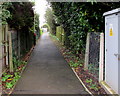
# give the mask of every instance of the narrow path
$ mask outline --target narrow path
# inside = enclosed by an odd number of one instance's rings
[[[49,33],[44,33],[41,38],[41,39],[36,46],[31,56],[27,66],[25,70],[22,75],[21,79],[19,80],[15,89],[13,93],[14,94],[88,94],[83,87],[75,75],[72,70],[64,59],[63,57],[57,48],[51,40],[48,34]]]

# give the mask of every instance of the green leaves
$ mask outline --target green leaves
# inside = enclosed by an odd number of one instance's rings
[[[88,87],[90,87],[90,89],[92,89],[96,91],[98,91],[98,88],[96,84],[92,84]]]
[[[84,65],[80,63],[82,62],[78,60],[77,62],[71,60],[69,63],[71,67],[76,68],[79,66],[82,67]],[[75,58],[76,58],[76,57],[75,56]]]
[[[14,73],[9,73],[11,72],[7,71],[6,72],[2,74],[2,82],[3,86],[5,89],[9,89],[13,88],[13,87],[21,76],[20,75],[22,71],[25,67],[26,63],[25,61],[18,60],[15,58],[13,58],[14,67],[15,66],[16,66],[14,70],[15,70]]]
[[[9,89],[13,87],[13,83],[12,82],[8,83],[7,81],[6,86],[8,89]]]
[[[49,26],[50,27],[50,31],[49,29],[50,33],[51,33],[55,34],[57,22],[60,22],[55,20],[57,20],[55,14],[54,16],[53,12],[51,8],[47,8],[45,16],[46,22]]]
[[[86,83],[92,83],[92,79],[86,79]]]
[[[10,8],[8,7],[12,4],[9,2],[5,2],[7,3],[2,3],[4,4],[0,5],[0,10],[2,10],[1,14],[0,12],[0,17],[2,20],[2,24],[7,24],[7,19],[12,17],[9,10],[6,8]]]
[[[77,63],[73,63],[75,62],[71,61],[69,62],[70,66],[75,68],[79,66],[79,64]]]
[[[92,79],[86,79],[86,81],[84,82],[89,83],[89,88],[94,90],[97,91],[98,91],[99,88],[98,87],[95,83],[94,84]]]
[[[103,13],[107,11],[111,10],[111,5],[113,9],[114,8],[120,7],[120,3],[102,3],[104,2],[100,3],[101,2],[93,3],[97,1],[95,0],[88,0],[88,2],[53,2],[52,1],[51,6],[54,12],[54,14],[57,18],[57,21],[61,26],[62,24],[67,36],[66,37],[66,41],[65,41],[66,46],[71,48],[75,53],[84,52],[85,48],[86,40],[86,36],[87,32],[104,32],[104,24]]]
[[[6,85],[4,86],[8,89],[14,88],[13,87],[16,83],[20,77],[20,73],[19,72],[15,72],[12,76],[10,73],[4,73],[2,76],[2,82]]]
[[[64,3],[52,3],[52,6],[55,14],[59,20],[62,25],[63,23],[64,28],[66,33],[70,35],[66,36],[67,40],[69,40],[70,48],[71,46],[75,53],[78,53],[79,50],[82,50],[82,46],[83,47],[85,43],[83,42],[82,41],[84,37],[85,39],[85,36],[83,36],[83,25],[84,27],[88,24],[85,23],[87,23],[83,16],[87,14],[85,11],[85,13],[81,13],[83,12],[79,10],[81,9],[78,9],[78,6],[74,3],[69,3],[71,2],[67,3],[68,2]],[[59,5],[59,9],[55,9],[58,8]],[[61,7],[62,6],[64,7]],[[57,13],[59,14],[56,14]]]
[[[13,87],[21,76],[20,75],[21,71],[25,68],[26,62],[24,61],[18,60],[15,58],[13,58],[14,67],[15,66],[16,66],[14,70],[15,70],[14,73],[11,73],[7,71],[7,72],[2,74],[2,83],[4,87],[4,88],[9,89],[13,88]]]
[[[13,62],[15,70],[16,68],[17,70],[18,66],[22,65],[20,64],[26,65],[26,62],[21,60],[17,60],[14,56],[13,58]]]
[[[2,81],[6,81],[9,77],[12,77],[12,75],[11,75],[7,74],[9,75],[4,75],[4,77],[2,77]]]
[[[20,77],[20,74],[17,72],[15,72],[15,75],[13,83],[17,81]]]
[[[4,2],[2,5],[2,15],[1,13],[3,23],[7,23],[11,26],[10,27],[17,29],[16,30],[22,29],[24,27],[28,27],[25,29],[28,29],[32,27],[34,22],[34,14],[32,9],[32,5],[33,6],[31,2]]]

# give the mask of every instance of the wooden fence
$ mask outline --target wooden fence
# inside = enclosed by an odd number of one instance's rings
[[[12,56],[11,58],[12,53],[11,50],[12,52],[11,47],[12,49],[11,45],[11,41],[10,43],[11,39],[11,37],[10,39],[11,35],[8,31],[8,25],[2,25],[0,29],[2,29],[0,35],[0,39],[1,37],[0,42],[0,52],[1,56],[0,57],[0,61],[2,65],[2,72],[7,68],[9,67],[10,69],[10,65],[12,62]]]
[[[13,57],[17,58],[15,59],[19,59],[19,60],[24,58],[24,57],[30,50],[34,45],[34,41],[35,43],[36,41],[39,37],[40,36],[40,32],[36,34],[36,39],[35,41],[34,34],[35,33],[24,31],[26,32],[22,31],[17,31],[13,29],[9,28],[8,29],[8,25],[2,25],[0,29],[2,29],[0,33],[0,63],[2,66],[0,68],[2,68],[1,70],[2,72],[6,69],[8,68],[10,71],[11,72],[13,72],[14,65],[12,61],[13,61]]]

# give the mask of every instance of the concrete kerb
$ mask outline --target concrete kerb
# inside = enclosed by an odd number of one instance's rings
[[[73,67],[72,69],[73,71],[76,76],[85,89],[91,96],[94,96],[88,89],[79,77],[75,71]]]

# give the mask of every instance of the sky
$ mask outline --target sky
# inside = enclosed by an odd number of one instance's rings
[[[46,10],[49,5],[48,4],[46,0],[35,0],[35,10],[39,15],[40,13],[40,19],[39,17],[40,21],[40,28],[44,23],[45,22],[44,15]]]

